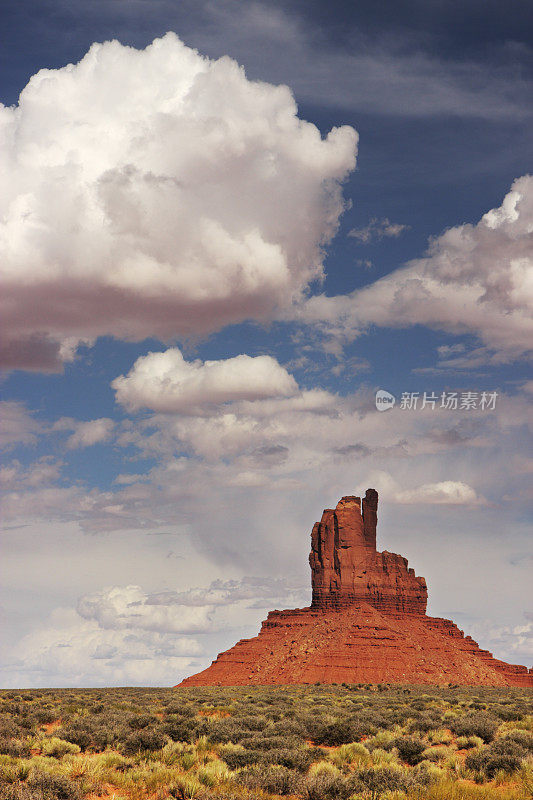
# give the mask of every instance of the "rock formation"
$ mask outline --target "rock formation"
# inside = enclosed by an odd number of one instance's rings
[[[242,640],[229,650],[219,655],[209,668],[184,680],[179,686],[311,683],[375,683],[446,684],[450,682],[468,685],[506,686],[533,686],[533,671],[497,660],[449,620],[426,616],[427,590],[425,578],[417,577],[403,556],[376,549],[378,493],[370,488],[363,499],[353,496],[342,497],[335,509],[327,509],[313,528],[310,561],[312,576],[312,602],[309,608],[270,612],[257,637]]]
[[[376,534],[378,495],[374,489],[368,489],[361,505],[361,498],[352,496],[342,497],[335,510],[327,509],[323,512],[321,522],[315,524],[312,531],[312,548],[310,556],[310,563],[312,574],[312,609],[342,608],[357,602],[367,602],[379,610],[395,613],[403,612],[425,614],[427,602],[427,589],[425,579],[416,577],[413,569],[408,569],[408,561],[401,556],[386,551],[379,553],[376,549]]]

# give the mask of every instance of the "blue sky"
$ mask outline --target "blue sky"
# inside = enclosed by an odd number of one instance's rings
[[[130,0],[85,3],[19,2],[3,12],[0,156],[6,187],[2,203],[3,324],[4,515],[2,616],[6,635],[2,681],[5,686],[171,684],[209,663],[219,650],[256,631],[267,610],[309,602],[308,550],[311,525],[337,498],[374,486],[380,491],[379,547],[402,553],[429,584],[431,614],[453,618],[496,655],[516,663],[531,663],[532,616],[528,611],[530,496],[531,323],[533,204],[531,117],[533,11],[528,3],[467,2],[185,2]],[[395,408],[381,414],[373,398],[380,387],[397,396]],[[418,409],[401,408],[401,395],[419,393]],[[458,408],[440,408],[441,396],[458,392]],[[482,392],[498,394],[494,408],[480,408]],[[424,391],[438,396],[436,407],[421,408]],[[476,408],[460,407],[465,392],[476,393]]]

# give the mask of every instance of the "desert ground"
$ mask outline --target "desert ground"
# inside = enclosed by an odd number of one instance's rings
[[[169,798],[248,800],[279,798],[321,800],[527,800],[533,793],[533,695],[530,689],[399,686],[385,684],[319,685],[308,686],[165,689],[154,688],[42,689],[1,691],[0,696],[0,795],[3,800],[158,800]]]

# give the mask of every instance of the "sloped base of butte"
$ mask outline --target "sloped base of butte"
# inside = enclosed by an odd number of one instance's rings
[[[313,600],[310,608],[270,612],[257,637],[242,640],[229,650],[220,654],[209,668],[184,680],[179,686],[214,686],[335,683],[459,684],[493,686],[533,686],[533,672],[522,666],[510,665],[496,659],[450,621],[426,616],[427,591],[425,580],[416,576],[402,556],[376,550],[377,493],[369,489],[361,506],[359,498],[343,497],[335,510],[325,510],[322,521],[313,528],[311,557]]]

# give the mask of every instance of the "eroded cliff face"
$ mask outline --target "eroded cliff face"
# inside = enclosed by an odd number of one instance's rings
[[[376,549],[376,535],[378,494],[370,488],[362,501],[356,496],[343,497],[334,509],[325,509],[320,522],[313,526],[310,561],[312,576],[312,605],[308,608],[270,612],[257,637],[242,640],[218,657],[209,668],[182,681],[180,686],[312,683],[367,683],[446,684],[450,682],[468,685],[503,686],[533,686],[533,671],[497,660],[449,620],[426,616],[427,590],[425,579],[416,576],[403,556]]]
[[[524,666],[511,665],[496,659],[449,620],[419,615],[390,615],[363,602],[335,610],[300,609],[270,612],[257,637],[242,640],[222,654],[205,670],[184,680],[180,686],[219,685],[223,686],[331,683],[387,683],[429,685],[446,685],[450,683],[479,686],[533,686],[533,674]]]
[[[315,523],[312,532],[312,547],[310,557],[312,577],[312,609],[342,608],[358,602],[367,602],[375,608],[395,613],[425,614],[427,603],[427,590],[425,578],[415,576],[413,569],[409,569],[407,560],[399,555],[385,551],[379,553],[376,548],[376,538],[378,494],[374,489],[368,489],[363,500],[355,496],[342,497],[335,509],[325,509],[320,522]]]

